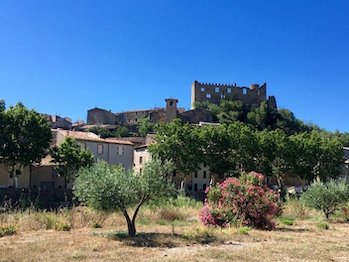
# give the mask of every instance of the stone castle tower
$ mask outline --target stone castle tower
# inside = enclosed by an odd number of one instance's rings
[[[167,123],[170,122],[176,118],[177,118],[177,106],[178,100],[173,98],[167,98],[169,99],[165,99],[166,103],[166,121]]]
[[[276,108],[276,101],[275,97],[271,96],[267,99],[267,87],[265,82],[263,85],[255,84],[250,85],[250,87],[240,87],[235,84],[225,84],[205,83],[201,83],[195,80],[192,85],[191,94],[191,108],[194,109],[195,107],[195,102],[202,102],[207,101],[211,103],[219,104],[221,100],[226,99],[239,100],[246,104],[259,106],[263,101],[267,101],[269,107],[270,106]]]

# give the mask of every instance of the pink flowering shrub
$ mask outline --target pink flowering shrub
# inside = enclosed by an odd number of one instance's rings
[[[222,227],[234,224],[240,224],[245,226],[249,226],[261,229],[275,229],[275,224],[273,219],[280,211],[280,207],[278,203],[278,195],[266,186],[263,185],[264,177],[261,173],[251,172],[250,173],[241,175],[239,179],[235,178],[228,178],[223,182],[214,187],[207,188],[207,196],[204,206],[200,213],[200,219],[205,226],[220,226]]]

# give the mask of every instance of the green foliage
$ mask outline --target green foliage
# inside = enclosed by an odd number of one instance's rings
[[[90,128],[89,127],[88,131],[97,134],[95,135],[99,135],[102,138],[112,137],[112,133],[107,129],[100,126],[94,126]]]
[[[277,180],[279,188],[283,188],[283,182],[286,174],[291,170],[293,157],[292,146],[291,142],[288,137],[283,131],[278,129],[278,130],[269,131],[265,130],[260,132],[255,132],[258,140],[259,152],[256,156],[258,162],[257,166],[258,166],[257,170],[268,176],[274,175]]]
[[[314,182],[302,196],[301,199],[305,204],[306,206],[320,210],[323,212],[327,219],[337,210],[344,205],[349,201],[349,186],[343,181],[338,181],[332,180],[326,183],[322,182]]]
[[[49,143],[51,139],[51,131],[48,123],[46,119],[38,113],[36,111],[27,109],[22,103],[18,103],[15,107],[11,106],[8,110],[5,111],[5,106],[3,101],[0,106],[1,107],[0,114],[0,137],[1,141],[0,152],[1,157],[0,160],[9,170],[9,172],[14,176],[16,167],[32,166],[39,163],[46,154],[49,147]]]
[[[172,183],[166,176],[172,169],[171,163],[154,159],[145,164],[142,175],[137,175],[127,171],[119,166],[112,166],[103,161],[99,161],[94,165],[90,167],[80,169],[79,174],[74,185],[74,194],[82,201],[92,208],[105,211],[120,211],[125,215],[129,230],[129,235],[132,236],[136,235],[135,221],[140,208],[143,204],[151,200],[157,199],[170,196],[174,193],[174,188]],[[132,220],[128,213],[128,208],[135,208]]]
[[[13,235],[17,233],[17,226],[15,225],[9,225],[5,226],[0,226],[0,237],[6,236]]]
[[[89,132],[92,132],[98,135],[102,138],[115,137],[125,137],[129,136],[129,130],[125,127],[119,127],[113,131],[110,131],[109,129],[99,126],[94,126],[88,129]]]
[[[252,228],[245,226],[241,226],[243,227],[238,227],[237,232],[239,234],[243,235],[247,235],[248,233],[251,229]]]
[[[290,226],[294,225],[295,218],[290,216],[282,216],[283,217],[279,217],[278,221],[279,220],[282,224]]]
[[[152,124],[148,118],[143,118],[138,121],[138,132],[140,136],[144,137],[149,133],[154,131],[154,127],[155,127],[153,123]]]
[[[151,154],[161,159],[166,159],[172,161],[177,172],[184,174],[194,172],[198,169],[199,165],[204,162],[203,157],[198,129],[188,124],[184,124],[178,119],[166,124],[162,124],[157,127],[157,134],[155,138],[156,143],[149,145],[149,150]]]
[[[244,104],[238,100],[222,100],[219,105],[211,104],[206,101],[205,102],[195,103],[195,107],[210,110],[214,115],[217,121],[223,124],[230,124],[236,121],[239,121],[254,127],[258,130],[262,130],[266,129],[271,130],[280,129],[289,135],[301,132],[306,132],[319,128],[315,126],[305,124],[300,120],[296,118],[292,112],[286,109],[277,109],[269,107],[266,102],[262,102],[259,107]]]
[[[290,138],[293,148],[294,173],[307,180],[312,182],[315,178],[319,178],[324,181],[325,181],[331,178],[338,178],[341,172],[341,168],[344,163],[344,155],[342,145],[338,139],[329,136],[323,132],[314,130],[308,133],[302,133],[291,136]]]
[[[60,176],[64,177],[65,181],[68,183],[73,181],[78,171],[82,167],[91,166],[94,161],[93,154],[88,150],[82,150],[73,138],[67,137],[63,143],[57,147],[57,146],[51,149],[50,152],[53,159],[52,162],[56,164],[55,168],[58,172]]]
[[[116,129],[112,134],[113,137],[126,137],[130,136],[128,128],[124,127],[120,127]]]
[[[326,222],[323,221],[316,223],[316,227],[323,230],[328,230],[329,228],[329,224]]]

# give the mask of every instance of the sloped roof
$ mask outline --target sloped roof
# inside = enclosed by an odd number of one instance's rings
[[[57,130],[57,132],[59,132],[64,135],[64,136],[73,138],[77,140],[105,143],[116,144],[131,145],[132,147],[133,143],[132,142],[115,139],[106,138],[106,139],[101,138],[97,135],[91,132],[74,131],[62,130]]]

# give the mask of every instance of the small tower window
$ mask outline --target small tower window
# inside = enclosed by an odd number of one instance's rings
[[[216,94],[217,92],[218,94],[220,90],[217,86],[215,89]]]
[[[206,98],[209,99],[211,98],[211,94],[206,94]]]
[[[231,93],[231,88],[227,88],[227,93]]]
[[[247,93],[247,89],[245,88],[243,88],[243,94],[246,95]]]
[[[205,92],[205,88],[203,87],[202,86],[200,90],[202,91],[200,92]]]

